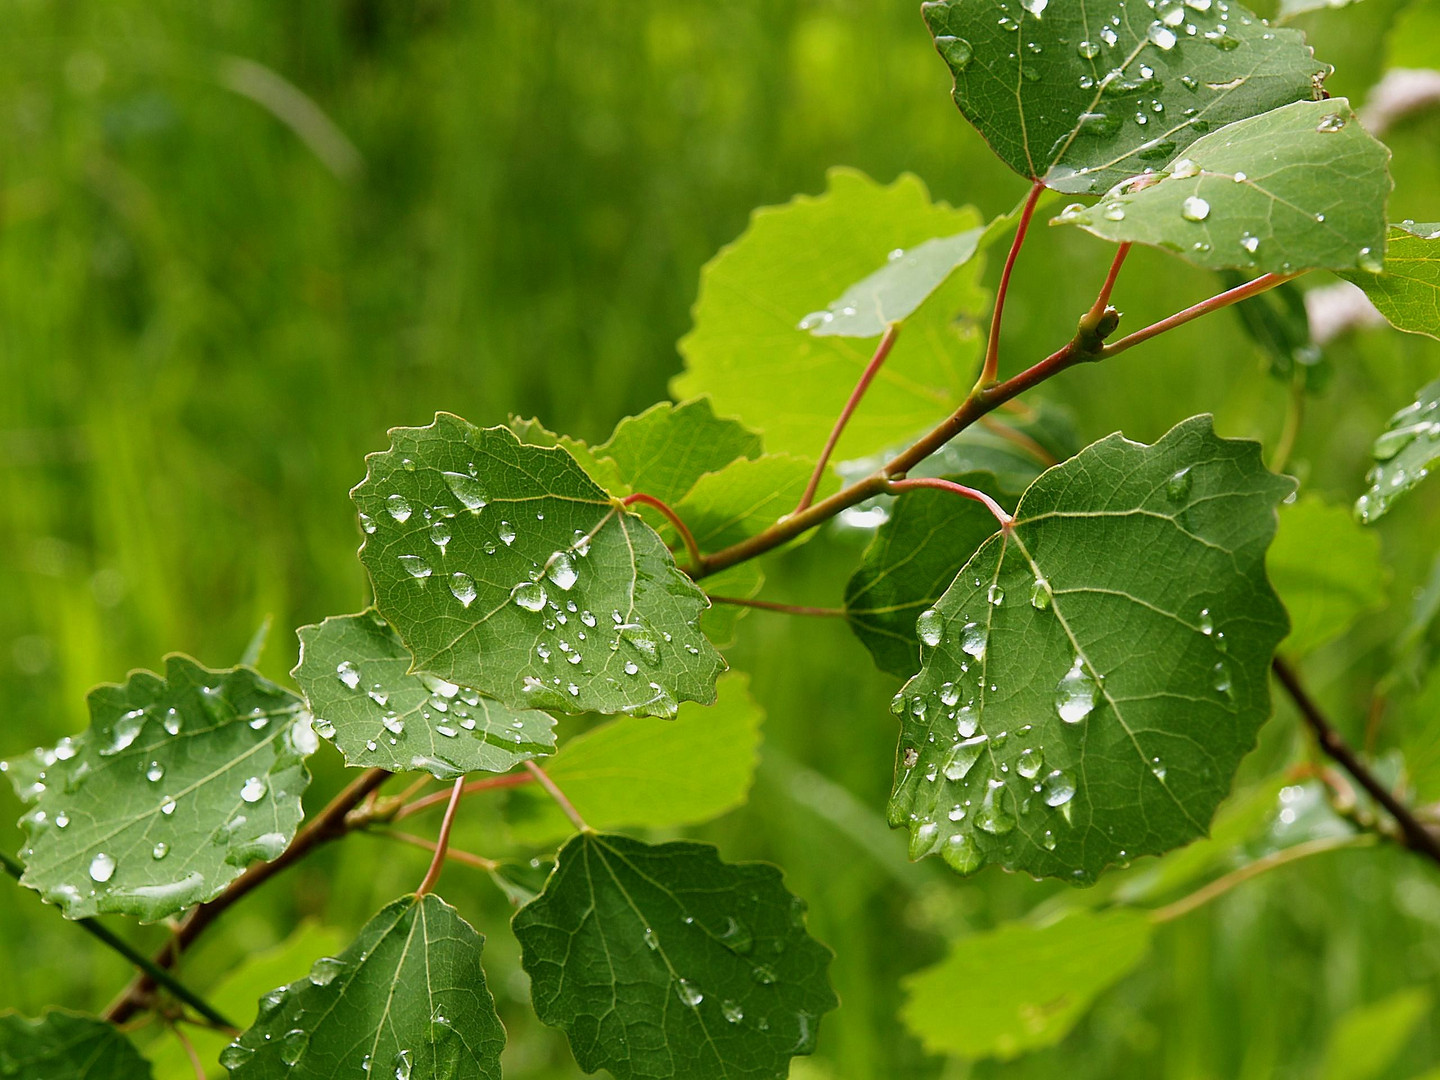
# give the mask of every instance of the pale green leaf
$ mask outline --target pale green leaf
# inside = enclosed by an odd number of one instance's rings
[[[366,1076],[414,1080],[444,1077],[450,1080],[498,1080],[505,1036],[481,967],[482,937],[442,899],[429,895],[403,897],[384,908],[363,928],[354,943],[337,957],[317,957],[310,975],[261,997],[258,1020],[220,1055],[235,1080],[331,1080],[336,1077]]]
[[[1389,229],[1383,272],[1343,275],[1361,288],[1390,323],[1401,330],[1440,339],[1440,223],[1419,224],[1407,222]]]
[[[1385,204],[1391,188],[1388,149],[1364,131],[1344,97],[1298,102],[1228,125],[1197,140],[1153,178],[1115,188],[1093,207],[1071,206],[1054,221],[1077,224],[1099,236],[1118,242],[1140,242],[1173,251],[1194,264],[1215,269],[1253,269],[1286,274],[1313,268],[1379,270],[1385,237]]]
[[[292,673],[310,704],[316,733],[334,742],[350,766],[383,768],[392,771],[423,770],[447,780],[472,771],[506,772],[521,762],[549,754],[555,746],[554,719],[537,710],[515,710],[464,687],[428,675],[408,673],[413,658],[388,623],[372,610],[358,614],[326,618],[321,624],[299,628],[300,661]]]
[[[726,648],[734,642],[737,623],[751,610],[744,605],[715,601],[714,597],[746,600],[755,598],[762,589],[765,578],[756,559],[739,563],[705,578],[702,585],[708,596],[712,597],[712,606],[702,613],[701,626],[706,635],[717,648]]]
[[[301,819],[301,796],[310,780],[303,761],[319,743],[300,699],[247,668],[209,671],[184,656],[167,656],[165,677],[138,670],[124,684],[98,686],[88,697],[92,725],[84,734],[6,765],[22,799],[35,805],[22,819],[27,832],[24,882],[73,918],[120,911],[152,922],[215,896],[254,859],[273,859],[287,847]]]
[[[800,321],[886,262],[888,252],[979,226],[978,213],[932,202],[922,182],[907,173],[885,187],[852,170],[834,169],[825,194],[755,211],[747,231],[703,269],[692,331],[679,343],[687,370],[672,383],[678,397],[710,395],[716,410],[762,431],[767,451],[796,454],[814,460],[874,349],[874,341],[811,335],[797,328]],[[838,445],[837,460],[863,456],[888,446],[899,432],[921,430],[954,409],[974,378],[980,335],[974,326],[953,324],[956,313],[978,314],[986,300],[977,284],[981,260],[972,258],[907,319],[894,347]]]
[[[906,978],[903,984],[907,997],[900,1013],[905,1024],[931,1053],[977,1058],[993,1057],[1005,1059],[1060,1042],[1089,1008],[1096,997],[1135,967],[1148,950],[1152,927],[1145,914],[1119,909],[1097,914],[1080,910],[1044,927],[1016,922],[954,942],[943,961]]]
[[[674,509],[691,530],[702,552],[710,553],[742,541],[758,533],[795,509],[814,470],[814,461],[787,454],[767,454],[753,460],[736,460],[718,471],[701,476],[687,495]],[[839,481],[832,472],[826,471],[814,497],[819,501],[838,489]]]
[[[612,460],[628,491],[648,493],[672,505],[693,488],[702,475],[721,469],[737,459],[758,457],[762,449],[761,438],[736,421],[716,417],[708,399],[701,398],[675,405],[663,401],[637,416],[625,418],[617,426],[607,442],[594,449],[595,457]]]
[[[507,428],[481,429],[443,412],[428,427],[392,429],[392,449],[368,456],[368,477],[352,493],[367,534],[360,556],[374,583],[376,606],[415,656],[414,668],[519,707],[671,715],[680,700],[712,701],[714,679],[725,665],[697,626],[705,597],[679,569],[659,536],[594,484],[565,450],[522,445]]]
[[[1272,28],[1237,3],[1191,3],[1169,0],[1148,6],[1115,0],[1090,5],[1066,0],[942,0],[921,5],[938,49],[955,76],[954,101],[1004,162],[1020,174],[1065,192],[1096,193],[1168,160],[1211,129],[1313,96],[1330,67],[1318,62],[1298,31]]]
[[[1379,536],[1359,526],[1348,508],[1331,506],[1311,495],[1280,508],[1278,530],[1267,559],[1268,574],[1290,617],[1291,629],[1281,648],[1286,655],[1300,657],[1343,634],[1361,614],[1384,606],[1386,577]]]
[[[566,1032],[577,1063],[588,1073],[605,1067],[619,1080],[746,1080],[784,1076],[790,1057],[814,1051],[821,1016],[838,1004],[826,978],[831,952],[805,932],[804,903],[784,889],[778,868],[760,863],[726,864],[709,845],[684,842],[650,845],[621,836],[581,833],[566,844],[541,895],[517,913],[513,921],[539,1019]]]
[[[1277,21],[1287,21],[1299,15],[1321,10],[1327,10],[1340,8],[1348,6],[1359,0],[1280,0]]]
[[[1383,1075],[1404,1048],[1415,1029],[1431,1012],[1432,996],[1426,988],[1412,987],[1351,1011],[1341,1018],[1332,1030],[1327,1045],[1322,1080],[1374,1080]]]
[[[1375,440],[1371,452],[1376,464],[1365,477],[1371,486],[1355,503],[1355,513],[1362,522],[1370,525],[1388,512],[1396,501],[1428,476],[1430,467],[1440,456],[1440,379],[1423,386],[1417,393],[1414,401],[1393,415],[1385,431]]]
[[[628,717],[608,722],[569,740],[546,765],[547,772],[592,827],[604,830],[626,827],[665,828],[707,821],[745,802],[754,779],[763,713],[748,691],[748,677],[734,672],[717,681],[717,702],[711,707],[683,704],[673,722]],[[575,830],[549,797],[517,789],[507,815],[515,839],[537,846],[568,836]]]
[[[917,619],[923,665],[893,705],[903,715],[896,786],[889,808],[892,824],[910,827],[912,858],[935,852],[964,873],[990,862],[1031,873],[1089,883],[1109,864],[1169,850],[1202,835],[1270,709],[1268,662],[1287,629],[1284,611],[1264,575],[1264,554],[1276,528],[1275,507],[1294,484],[1265,470],[1256,443],[1219,439],[1205,415],[1184,421],[1151,447],[1110,436],[1042,475],[1021,498],[1013,529],[996,534],[979,549],[932,611]]]
[[[34,1021],[12,1014],[0,1016],[0,1074],[11,1080],[150,1080],[151,1070],[124,1035],[112,1025],[99,1019],[53,1009]]]

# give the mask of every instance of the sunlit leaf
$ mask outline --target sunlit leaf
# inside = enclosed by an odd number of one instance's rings
[[[762,449],[761,438],[734,420],[716,417],[708,399],[701,398],[676,405],[666,402],[659,403],[639,415],[621,420],[607,442],[593,449],[596,457],[612,460],[629,491],[644,492],[671,504],[679,501],[704,474],[719,470],[737,459],[758,457]]]
[[[955,76],[954,101],[1004,162],[1022,175],[1066,192],[1095,193],[1169,160],[1209,130],[1292,102],[1317,97],[1316,85],[1331,69],[1316,61],[1298,31],[1272,28],[1233,0],[1166,0],[1150,5],[1113,0],[1091,5],[1065,0],[942,0],[921,5],[938,50]]]
[[[1390,323],[1399,329],[1440,339],[1440,223],[1419,224],[1407,222],[1389,229],[1383,272],[1343,275],[1363,289],[1371,301]]]
[[[1355,511],[1360,520],[1367,524],[1373,523],[1390,510],[1396,501],[1428,476],[1430,467],[1440,456],[1440,379],[1423,386],[1417,393],[1415,400],[1392,416],[1385,431],[1374,442],[1371,452],[1375,462],[1366,479],[1372,485],[1356,502]]]
[[[126,1037],[112,1025],[96,1018],[54,1010],[33,1021],[14,1014],[0,1016],[0,1074],[12,1080],[150,1080],[151,1070]]]
[[[376,606],[415,656],[415,668],[519,707],[672,715],[680,700],[713,701],[713,682],[725,664],[697,627],[705,597],[679,569],[659,536],[636,516],[621,509],[585,475],[566,451],[524,445],[506,428],[481,429],[443,412],[429,427],[393,429],[391,450],[370,455],[368,477],[352,493],[367,534],[360,556],[374,581]]]
[[[1383,1075],[1404,1049],[1419,1023],[1431,1013],[1432,995],[1425,987],[1411,987],[1351,1011],[1342,1017],[1332,1029],[1326,1047],[1322,1080],[1374,1080]]]
[[[581,833],[567,843],[542,894],[518,912],[513,921],[537,1012],[543,1022],[565,1030],[578,1065],[588,1073],[604,1067],[619,1080],[637,1078],[701,1080],[784,1076],[790,1057],[814,1051],[821,1016],[838,1004],[826,978],[831,952],[806,934],[803,902],[784,889],[778,869],[759,863],[727,864],[711,846],[687,842],[650,845],[621,836]]]
[[[694,329],[679,343],[687,368],[672,384],[678,397],[710,395],[715,409],[763,432],[767,452],[791,453],[814,460],[874,349],[875,341],[815,336],[798,329],[800,322],[884,264],[888,253],[979,226],[978,212],[932,202],[923,184],[908,173],[885,187],[852,170],[834,169],[825,194],[755,211],[747,231],[705,266],[694,312]],[[906,320],[895,346],[839,444],[836,460],[863,456],[888,446],[899,433],[923,429],[953,409],[974,380],[980,335],[973,325],[952,323],[957,313],[977,314],[986,304],[977,283],[981,260],[973,257]]]
[[[523,761],[550,753],[555,746],[554,719],[541,711],[512,709],[490,698],[430,675],[408,673],[413,658],[390,626],[374,611],[328,618],[321,624],[299,628],[300,661],[293,674],[313,711],[315,732],[335,743],[351,766],[384,768],[391,771],[424,770],[446,780],[473,771],[506,772]]]
[[[1119,242],[1137,242],[1165,248],[1203,267],[1253,269],[1286,274],[1312,268],[1379,270],[1384,249],[1386,200],[1390,191],[1389,150],[1364,131],[1344,97],[1315,102],[1299,102],[1228,125],[1194,142],[1147,185],[1148,179],[1112,190],[1095,206],[1067,208],[1055,221],[1078,224],[1098,236]]]
[[[737,460],[719,471],[702,476],[675,510],[690,528],[701,550],[708,553],[742,541],[758,533],[795,509],[814,469],[813,461],[787,454],[767,454],[753,460]],[[826,472],[816,493],[817,501],[838,490],[839,482],[832,472]]]
[[[1280,509],[1278,530],[1267,559],[1268,574],[1289,615],[1292,629],[1280,648],[1286,655],[1301,656],[1344,634],[1360,615],[1384,605],[1386,574],[1378,536],[1357,524],[1348,508],[1331,506],[1310,495]]]
[[[1278,15],[1278,21],[1287,21],[1299,15],[1321,10],[1335,9],[1347,6],[1359,0],[1280,0]]]
[[[954,942],[944,961],[905,978],[906,1001],[901,1010],[902,1020],[931,1053],[1007,1059],[1059,1042],[1089,1008],[1096,996],[1125,976],[1148,952],[1152,926],[1145,914],[1119,909],[1099,914],[1081,910],[1045,927],[1016,922]]]
[[[718,697],[714,706],[682,705],[674,722],[628,717],[608,722],[569,740],[546,765],[546,771],[592,827],[604,830],[626,827],[667,828],[709,820],[742,804],[748,796],[757,763],[763,712],[748,692],[748,677],[729,673],[717,682]],[[547,796],[517,789],[507,815],[513,835],[521,842],[539,845],[568,836],[575,829]]]
[[[300,699],[247,668],[210,671],[183,656],[169,656],[164,677],[139,670],[122,685],[101,685],[88,695],[92,724],[85,733],[5,764],[21,798],[35,805],[22,819],[27,831],[24,882],[74,918],[117,911],[153,921],[215,896],[254,859],[273,859],[286,848],[301,819],[301,796],[310,780],[303,761],[319,743]]]
[[[257,1021],[223,1052],[220,1059],[236,1080],[326,1080],[346,1076],[409,1080],[444,1077],[454,1080],[498,1080],[505,1036],[481,967],[482,937],[450,906],[434,895],[402,897],[385,907],[363,928],[354,943],[337,957],[317,957],[310,975],[261,997]]]
[[[917,617],[923,669],[894,700],[903,723],[890,821],[910,829],[912,858],[935,852],[964,873],[990,862],[1035,874],[1089,883],[1109,864],[1171,849],[1202,835],[1269,712],[1268,660],[1288,629],[1283,609],[1264,576],[1264,554],[1276,528],[1275,506],[1292,488],[1292,481],[1266,472],[1255,443],[1219,439],[1205,416],[1184,421],[1151,447],[1110,436],[1041,476],[1019,501],[1015,526],[988,539],[933,608]]]

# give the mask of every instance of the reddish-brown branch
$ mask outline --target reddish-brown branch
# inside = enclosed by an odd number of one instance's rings
[[[916,478],[892,481],[886,487],[891,494],[900,494],[906,491],[921,489],[931,489],[945,491],[981,503],[990,511],[1002,528],[1011,527],[1014,519],[993,498],[981,491],[947,480],[936,478]]]
[[[586,832],[591,830],[575,807],[543,769],[532,761],[525,761],[525,767],[541,785],[575,826],[580,830]]]
[[[449,843],[449,838],[465,786],[463,776],[457,778],[453,785],[448,804],[434,849],[434,856],[425,876],[416,891],[417,896],[423,896],[432,891],[442,872]]]
[[[899,333],[899,323],[892,323],[887,326],[873,355],[841,411],[822,450],[818,461],[795,511],[797,513],[810,506],[836,444],[851,416],[859,404],[870,384],[883,365]]]
[[[448,846],[444,853],[444,858],[476,868],[488,871],[497,870],[500,864],[492,860]],[[419,847],[431,852],[437,852],[440,847],[437,843],[416,835],[389,829],[368,829],[370,834],[399,841]]]
[[[680,536],[688,554],[692,568],[698,568],[702,563],[702,557],[693,534],[676,512],[659,498],[645,493],[635,493],[620,499],[622,505],[628,507],[636,503],[647,505],[657,510],[667,518],[675,528]]]
[[[998,285],[990,325],[984,365],[976,387],[986,387],[996,382],[998,375],[999,341],[1003,310],[1013,269],[1039,199],[1045,190],[1044,182],[1036,180],[1023,206],[1011,247],[1006,258]]]
[[[1106,278],[1103,283],[1095,302],[1085,318],[1093,323],[1097,323],[1104,314],[1109,304],[1112,293],[1122,267],[1131,248],[1131,244],[1127,242],[1119,245]]]
[[[846,612],[839,609],[796,605],[742,598],[728,597],[708,594],[708,598],[715,603],[720,603],[800,616],[833,617],[846,618]]]
[[[1106,345],[1101,356],[1107,358],[1202,316],[1263,293],[1300,275],[1266,274],[1258,278],[1200,302],[1164,319]]]
[[[526,773],[510,773],[467,783],[463,790],[467,794],[485,790],[523,785],[533,782],[533,777]],[[451,797],[450,792],[439,792],[401,806],[389,819],[397,821],[433,806],[448,803]]]

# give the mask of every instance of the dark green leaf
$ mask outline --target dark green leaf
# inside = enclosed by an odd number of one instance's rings
[[[1017,922],[954,942],[945,960],[904,979],[907,1000],[900,1013],[906,1025],[931,1053],[1007,1059],[1061,1041],[1089,1007],[1097,995],[1133,970],[1148,950],[1152,926],[1145,914],[1119,909],[1099,914],[1081,911],[1043,927]]]
[[[625,827],[666,828],[706,821],[741,805],[748,796],[757,763],[763,713],[748,691],[748,677],[733,672],[717,681],[718,700],[712,707],[684,704],[673,722],[628,717],[605,723],[568,741],[545,768],[588,823],[601,830]],[[514,836],[521,842],[538,845],[567,837],[575,830],[550,798],[536,793],[516,790],[507,816]]]
[[[470,690],[429,675],[408,673],[413,658],[393,630],[376,612],[369,611],[354,615],[336,616],[299,630],[300,661],[293,673],[315,716],[314,728],[320,736],[333,740],[351,766],[383,768],[392,771],[425,770],[444,780],[474,771],[505,772],[522,762],[554,751],[554,719],[536,710],[514,710]]]
[[[784,889],[778,869],[759,863],[726,864],[709,845],[684,842],[650,845],[625,837],[582,832],[567,843],[542,894],[512,920],[540,1020],[565,1030],[579,1066],[589,1073],[604,1067],[620,1080],[772,1078],[785,1075],[790,1057],[813,1052],[821,1016],[838,1004],[826,978],[831,952],[805,933],[804,903]]]
[[[741,458],[755,458],[762,452],[761,438],[734,420],[717,418],[707,397],[674,405],[663,401],[637,416],[622,419],[608,441],[594,449],[595,457],[611,459],[629,491],[645,492],[673,505],[689,492],[704,474],[714,472]]]
[[[1169,0],[1147,6],[1120,0],[1091,5],[1062,0],[942,0],[921,5],[937,47],[955,77],[954,98],[962,113],[974,124],[1000,158],[1020,174],[1067,193],[1095,193],[1167,161],[1211,129],[1316,95],[1317,81],[1329,73],[1295,30],[1273,29],[1237,3]]]
[[[982,504],[942,491],[922,489],[906,493],[894,501],[889,520],[881,525],[846,587],[845,606],[851,628],[868,648],[880,669],[907,679],[919,668],[920,645],[916,633],[916,616],[936,602],[980,545],[997,530],[996,520]],[[975,473],[952,477],[958,482],[985,490],[993,490],[993,476]]]
[[[520,707],[672,715],[679,700],[712,701],[714,679],[725,664],[697,627],[705,596],[678,569],[660,537],[636,516],[621,509],[585,475],[566,451],[524,445],[506,428],[481,429],[443,412],[430,427],[393,429],[391,450],[370,455],[367,479],[352,492],[367,536],[360,555],[374,582],[376,606],[415,656],[415,668]]]
[[[35,805],[22,819],[28,833],[23,881],[74,918],[121,911],[152,922],[216,895],[254,859],[275,859],[289,843],[301,819],[301,796],[310,779],[303,762],[319,743],[300,699],[247,668],[210,672],[184,656],[167,656],[165,677],[139,670],[125,684],[98,686],[88,697],[92,723],[84,734],[6,765],[21,798]]]
[[[1344,275],[1361,288],[1390,323],[1399,329],[1440,339],[1440,223],[1419,224],[1407,222],[1389,229],[1383,272]]]
[[[885,262],[888,252],[979,226],[978,212],[932,202],[922,182],[907,174],[885,187],[852,170],[831,170],[827,192],[817,197],[801,196],[785,206],[757,209],[746,232],[705,266],[694,312],[694,329],[679,343],[687,368],[672,384],[678,397],[710,395],[717,412],[735,416],[762,432],[767,450],[815,459],[853,387],[872,356],[875,342],[837,337],[818,338],[798,329],[799,322]],[[979,313],[986,297],[977,284],[981,260],[973,258],[912,314],[839,444],[836,460],[863,456],[888,446],[898,433],[924,429],[955,407],[972,382],[981,338],[975,326],[953,324],[957,312]]]
[[[434,895],[404,897],[388,905],[364,926],[355,942],[338,957],[317,958],[310,975],[261,997],[258,1020],[221,1054],[221,1062],[237,1080],[327,1080],[348,1076],[408,1080],[498,1080],[505,1036],[481,967],[483,938],[449,905]]]
[[[1391,188],[1388,149],[1364,131],[1344,97],[1295,103],[1229,125],[1194,142],[1157,176],[1114,189],[1093,207],[1070,206],[1054,221],[1078,224],[1098,236],[1119,242],[1137,242],[1165,248],[1203,267],[1256,269],[1286,274],[1312,268],[1380,270],[1385,234],[1385,204]]]
[[[1360,520],[1367,524],[1373,523],[1389,511],[1397,499],[1412,489],[1428,476],[1429,468],[1440,456],[1440,379],[1421,387],[1413,402],[1393,415],[1385,431],[1375,440],[1371,451],[1376,463],[1365,479],[1372,485],[1356,502],[1355,511]]]
[[[545,448],[560,448],[566,451],[598,486],[614,495],[628,494],[629,489],[620,473],[619,466],[611,459],[598,457],[594,450],[580,440],[553,432],[543,426],[538,419],[531,418],[527,419],[511,415],[506,425],[523,444]]]
[[[894,701],[903,716],[896,787],[889,807],[892,824],[910,827],[912,857],[937,852],[964,873],[991,861],[1033,874],[1089,882],[1108,864],[1168,850],[1201,836],[1269,711],[1268,662],[1287,629],[1284,611],[1264,575],[1264,554],[1276,528],[1275,507],[1293,483],[1265,471],[1255,443],[1219,439],[1205,416],[1188,419],[1151,447],[1110,436],[1041,476],[1021,498],[1014,526],[983,544],[939,602],[917,620],[923,668]]]
[[[1330,506],[1315,497],[1308,496],[1280,509],[1279,527],[1267,559],[1268,573],[1290,617],[1291,630],[1281,647],[1286,655],[1299,657],[1344,634],[1360,615],[1385,604],[1385,571],[1379,537],[1358,525],[1347,508]]]
[[[11,1080],[150,1080],[151,1070],[126,1037],[110,1024],[98,1019],[56,1010],[32,1021],[14,1014],[0,1016],[0,1074]]]

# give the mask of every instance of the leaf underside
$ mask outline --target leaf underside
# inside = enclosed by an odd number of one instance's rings
[[[1375,306],[1393,326],[1404,331],[1440,339],[1440,223],[1405,222],[1389,229],[1383,273],[1360,273],[1343,275],[1362,288]]]
[[[936,852],[963,873],[993,861],[1011,869],[1088,884],[1109,864],[1168,850],[1202,835],[1269,711],[1268,664],[1288,628],[1283,609],[1265,577],[1264,554],[1276,528],[1275,508],[1293,483],[1265,471],[1255,443],[1219,439],[1203,416],[1184,421],[1151,447],[1110,436],[1042,475],[1021,498],[1013,528],[982,545],[929,615],[920,615],[923,667],[894,700],[903,721],[890,823],[910,828],[912,858]]]
[[[1356,502],[1355,511],[1360,520],[1369,525],[1390,511],[1397,500],[1415,487],[1428,476],[1429,469],[1440,457],[1440,379],[1423,386],[1417,393],[1414,401],[1393,415],[1385,431],[1376,439],[1371,451],[1375,464],[1366,477],[1371,486]]]
[[[541,895],[518,912],[512,921],[540,1020],[565,1031],[578,1064],[588,1073],[604,1067],[620,1080],[643,1077],[692,1080],[768,1078],[785,1075],[790,1057],[813,1052],[821,1015],[837,1006],[826,976],[831,952],[805,933],[803,903],[783,888],[778,869],[762,864],[725,864],[711,846],[686,842],[650,845],[620,836],[585,833],[567,842]]]

